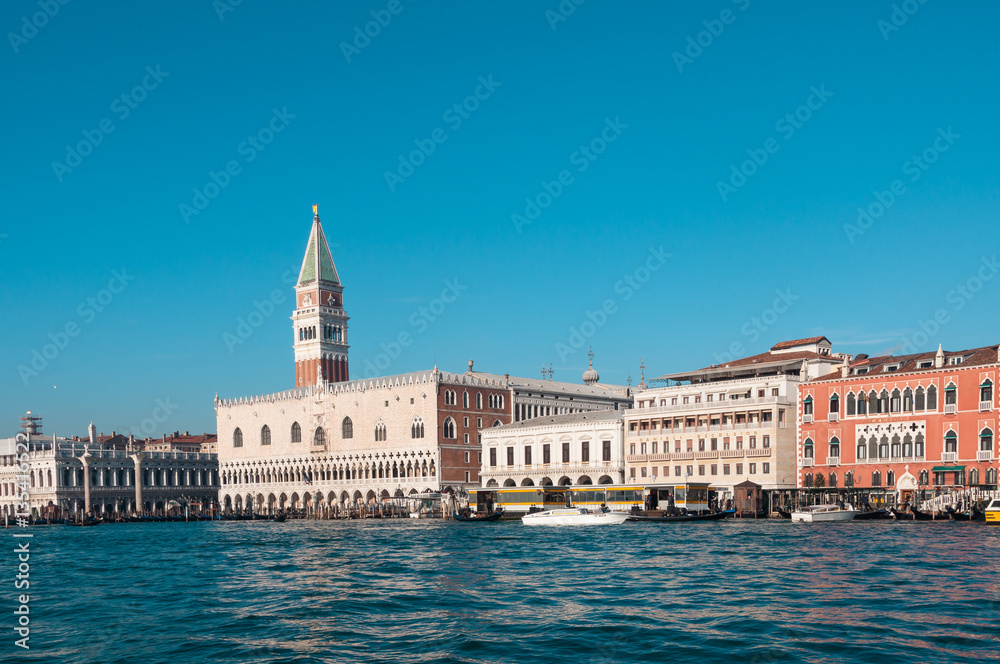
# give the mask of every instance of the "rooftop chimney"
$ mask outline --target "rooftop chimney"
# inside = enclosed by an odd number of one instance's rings
[[[941,343],[939,347],[935,356],[934,364],[936,368],[943,368],[945,359]]]

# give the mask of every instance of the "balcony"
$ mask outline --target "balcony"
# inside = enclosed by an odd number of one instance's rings
[[[769,457],[771,454],[771,448],[760,448],[758,449],[751,449],[745,450],[745,457]]]
[[[958,452],[942,452],[942,456],[941,458],[942,462],[949,462],[953,463],[958,461]]]
[[[715,459],[719,458],[719,451],[699,451],[696,456],[697,459]]]
[[[802,457],[800,465],[804,468],[810,468],[815,466],[815,462],[814,458],[810,457]]]
[[[977,461],[982,462],[991,462],[993,459],[993,454],[992,450],[981,450],[977,452]]]
[[[626,417],[638,417],[653,416],[681,411],[693,413],[706,411],[729,410],[734,411],[743,410],[750,406],[773,405],[780,405],[791,406],[795,404],[791,397],[781,396],[750,397],[748,398],[728,399],[721,401],[668,405],[640,408],[625,409]]]
[[[826,462],[828,466],[840,466],[840,456],[828,456]]]
[[[838,422],[840,418],[839,417],[839,412],[835,411],[829,413],[828,420],[830,422]]]
[[[803,414],[803,423],[805,424],[809,424],[813,423],[814,419],[814,415],[811,413],[807,414]]]
[[[980,401],[979,406],[979,412],[990,412],[992,409],[992,401]]]
[[[944,412],[946,415],[951,414],[957,414],[957,404],[945,404],[944,408]]]

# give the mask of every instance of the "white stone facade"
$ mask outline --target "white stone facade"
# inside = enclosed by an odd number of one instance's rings
[[[483,433],[483,464],[479,474],[484,487],[608,484],[621,483],[624,478],[623,433],[623,410],[604,410],[536,418],[498,427]]]

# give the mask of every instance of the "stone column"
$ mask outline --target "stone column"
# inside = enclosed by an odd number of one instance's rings
[[[129,455],[134,462],[135,466],[135,510],[137,514],[141,514],[143,510],[142,491],[142,462],[145,456],[144,452],[135,452]]]
[[[88,515],[91,511],[91,495],[90,462],[93,457],[88,451],[86,451],[80,458],[83,466],[84,480],[84,516]]]

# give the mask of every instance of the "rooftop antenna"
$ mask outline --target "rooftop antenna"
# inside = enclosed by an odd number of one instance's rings
[[[547,370],[544,362],[543,361],[541,368],[540,374],[543,381],[546,379]]]
[[[641,375],[640,382],[637,387],[640,389],[646,389],[647,387],[644,378],[644,371],[646,367],[643,356],[641,359],[640,365]]]
[[[629,372],[626,383],[627,383],[627,386],[631,387],[632,383],[632,379],[631,372]]]
[[[548,379],[550,382],[554,379],[553,378],[554,373],[552,364],[550,361],[549,367],[547,371]]]

